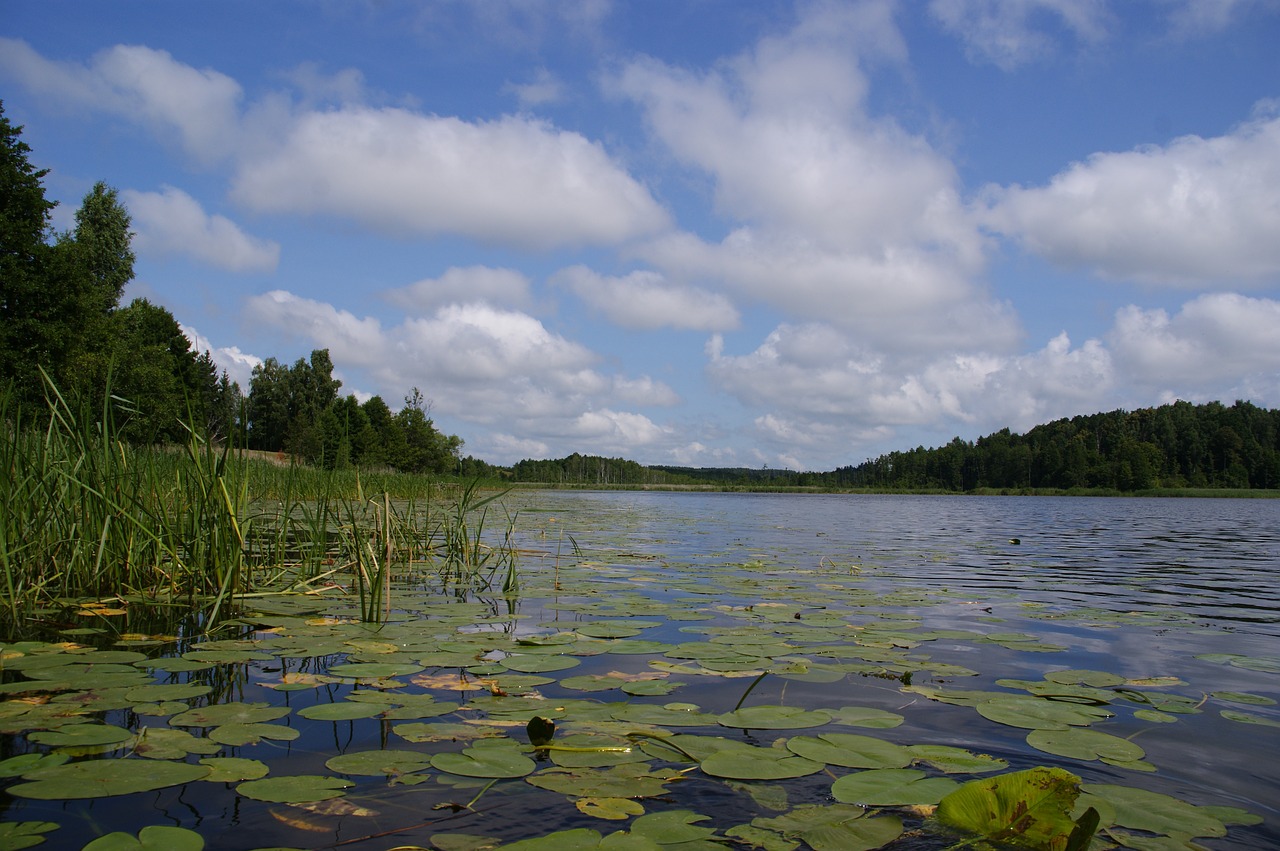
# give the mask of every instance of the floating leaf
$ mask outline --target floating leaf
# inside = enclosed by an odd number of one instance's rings
[[[719,750],[703,759],[700,764],[702,771],[712,776],[741,780],[776,780],[811,775],[823,769],[825,763],[796,755],[786,749],[769,747],[757,747],[744,744]]]
[[[1211,693],[1212,697],[1229,702],[1245,704],[1271,706],[1276,704],[1275,700],[1264,696],[1247,693],[1224,691],[1216,691]]]
[[[114,832],[100,837],[86,844],[81,851],[202,851],[206,842],[200,834],[188,829],[179,827],[154,825],[142,828],[136,838],[132,835],[124,832]]]
[[[297,714],[310,720],[327,721],[345,721],[369,718],[380,714],[384,711],[384,707],[372,704],[349,701],[343,701],[326,704],[317,704],[298,710]]]
[[[209,693],[212,689],[208,686],[189,683],[187,684],[156,684],[136,687],[128,690],[125,695],[129,700],[139,703],[149,703],[184,700],[202,696]]]
[[[797,729],[821,726],[831,722],[831,714],[822,711],[810,710],[788,706],[767,705],[747,707],[720,715],[716,720],[722,726],[747,729]]]
[[[1142,759],[1145,753],[1141,747],[1128,740],[1095,730],[1069,728],[1065,730],[1033,730],[1027,737],[1027,743],[1032,747],[1047,753],[1082,760],[1098,759],[1111,763],[1127,763]]]
[[[836,780],[831,787],[832,796],[839,802],[869,806],[897,806],[927,804],[935,804],[959,786],[956,782],[946,778],[928,778],[923,771],[912,769],[880,769],[852,773]]]
[[[1007,761],[985,754],[976,754],[961,748],[939,745],[916,745],[905,748],[912,757],[913,761],[925,763],[945,773],[985,773],[1004,769],[1008,767]]]
[[[786,744],[787,749],[800,756],[830,765],[853,768],[873,769],[906,767],[913,759],[911,752],[904,747],[872,737],[851,734],[829,733],[817,737],[797,736],[788,740]]]
[[[69,725],[56,730],[33,732],[27,736],[31,741],[52,746],[65,746],[80,747],[98,745],[116,744],[129,740],[134,735],[130,730],[112,725],[90,723]]]
[[[579,768],[554,768],[546,769],[526,778],[525,782],[537,787],[576,797],[594,797],[648,798],[665,794],[666,784],[683,776],[652,772],[644,764],[634,763],[601,769],[583,767]]]
[[[1071,814],[1079,793],[1079,777],[1058,768],[1038,767],[1032,769],[970,781],[939,801],[936,817],[944,825],[982,839],[1039,849],[1064,849],[1078,827]],[[1092,833],[1090,829],[1073,847],[1085,848]]]
[[[424,670],[423,666],[412,663],[370,662],[366,663],[355,662],[329,666],[328,673],[333,676],[348,678],[388,678],[415,674]]]
[[[133,749],[134,753],[140,756],[152,759],[183,759],[190,753],[209,754],[217,753],[222,748],[219,743],[192,735],[186,731],[155,727],[144,727],[139,732],[138,740]]]
[[[348,753],[333,757],[326,761],[325,766],[332,771],[352,775],[375,776],[390,776],[415,772],[427,767],[431,760],[431,755],[415,751],[388,749]]]
[[[1160,834],[1193,837],[1220,837],[1226,835],[1226,827],[1212,810],[1200,807],[1163,794],[1125,786],[1101,784],[1085,784],[1076,809],[1093,806],[1104,815],[1104,821],[1118,826]]]
[[[1278,721],[1249,713],[1231,710],[1221,710],[1220,715],[1225,718],[1236,722],[1260,725],[1274,727],[1280,727],[1280,721]]]
[[[869,707],[847,706],[830,713],[832,717],[832,722],[843,725],[879,729],[890,729],[900,726],[905,720],[903,716],[896,713]]]
[[[210,774],[201,779],[210,782],[232,783],[263,778],[270,772],[266,764],[258,760],[233,757],[213,757],[200,760],[200,764],[207,766],[211,769]]]
[[[209,731],[206,738],[221,744],[231,746],[242,746],[257,743],[263,739],[279,741],[291,741],[300,735],[298,730],[283,725],[264,723],[235,723],[224,725]]]
[[[642,836],[662,846],[674,845],[694,842],[712,836],[715,832],[714,828],[697,826],[695,822],[706,821],[710,817],[687,810],[670,810],[641,816],[632,823],[630,833],[634,836]]]
[[[491,743],[483,740],[459,753],[448,752],[436,754],[429,759],[432,767],[449,773],[468,777],[487,778],[518,778],[532,773],[537,767],[533,761],[521,753],[514,744],[504,740]]]
[[[575,800],[575,806],[580,812],[593,817],[609,820],[624,820],[633,816],[642,815],[645,811],[643,805],[638,802],[625,798],[606,798],[586,797]]]
[[[38,845],[44,842],[43,834],[57,829],[61,826],[54,822],[38,821],[26,821],[22,822],[0,822],[0,847],[9,851],[16,851]]]
[[[1062,730],[1072,726],[1084,726],[1106,717],[1110,717],[1113,713],[1103,708],[1027,697],[1012,697],[975,704],[975,708],[983,717],[1001,724],[1028,729],[1045,730]]]
[[[51,754],[27,753],[0,761],[0,778],[21,776],[41,768],[45,768],[63,764],[69,761],[70,757],[65,754]]]
[[[28,782],[9,787],[6,791],[14,796],[46,800],[94,798],[128,794],[179,785],[203,778],[211,771],[208,767],[176,762],[161,762],[138,759],[106,759],[80,762],[38,769],[23,776]]]
[[[229,702],[189,710],[169,719],[169,725],[175,726],[215,727],[231,724],[253,724],[270,721],[286,716],[290,713],[289,707],[276,707],[264,702],[260,703],[251,703]]]
[[[237,793],[255,800],[276,803],[298,803],[325,800],[342,796],[346,789],[354,785],[351,781],[338,778],[313,775],[299,775],[247,781],[239,784],[236,788]]]

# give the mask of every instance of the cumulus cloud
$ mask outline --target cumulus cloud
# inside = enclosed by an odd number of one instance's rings
[[[716,385],[749,407],[765,411],[754,419],[755,434],[778,447],[804,447],[817,456],[829,457],[888,440],[892,429],[954,428],[980,432],[1007,426],[1023,429],[1056,417],[1100,409],[1110,400],[1115,383],[1115,369],[1110,352],[1096,339],[1074,349],[1064,332],[1039,351],[1023,355],[979,353],[938,355],[916,364],[868,348],[835,327],[813,323],[778,326],[754,351],[741,355],[725,355],[720,344],[709,347],[708,374]]]
[[[712,176],[717,209],[737,226],[718,243],[690,233],[666,234],[645,244],[638,254],[676,280],[713,281],[803,319],[821,319],[887,338],[905,327],[964,327],[936,319],[966,303],[971,306],[988,298],[974,283],[986,260],[984,239],[959,194],[957,173],[951,163],[920,136],[910,134],[890,118],[871,116],[865,103],[869,84],[864,63],[899,60],[901,38],[883,4],[814,4],[791,32],[762,40],[754,50],[710,72],[698,75],[645,58],[628,64],[610,83],[613,89],[641,105],[652,132],[679,162]],[[969,328],[970,334],[1013,339],[1017,329],[990,304],[983,311],[998,323],[994,330]],[[934,335],[922,339],[943,345]]]
[[[232,196],[253,210],[345,216],[374,228],[402,235],[460,234],[482,241],[539,249],[576,245],[615,244],[665,228],[669,218],[645,188],[616,165],[598,143],[533,118],[513,117],[474,123],[451,117],[425,115],[402,109],[349,108],[300,115],[278,147],[245,160],[233,180]]]
[[[527,277],[517,270],[476,265],[467,267],[450,267],[438,278],[420,280],[409,286],[389,291],[383,295],[388,301],[418,315],[428,313],[442,305],[481,302],[502,306],[522,308],[531,304],[530,283]]]
[[[1062,33],[1086,43],[1098,42],[1106,36],[1111,17],[1105,0],[931,0],[929,11],[943,27],[963,40],[970,61],[992,63],[1006,72],[1056,53]]]
[[[620,409],[621,405],[664,406],[675,402],[674,390],[648,376],[607,375],[596,369],[597,355],[585,347],[548,330],[536,317],[479,302],[441,305],[429,316],[411,317],[389,328],[370,316],[362,318],[328,304],[279,290],[249,300],[249,319],[329,348],[336,365],[363,370],[390,400],[416,385],[433,400],[435,412],[473,423],[498,426],[497,435],[511,435],[511,429],[543,446],[575,444],[563,451],[621,451],[629,438],[648,444],[670,433],[642,414]],[[507,450],[519,444],[509,436]]]
[[[616,325],[633,329],[650,330],[664,327],[708,331],[727,330],[738,326],[740,316],[726,296],[697,288],[677,286],[668,283],[663,275],[649,271],[637,271],[621,277],[603,276],[584,266],[576,266],[562,270],[552,280],[565,287]]]
[[[1022,242],[1029,249],[1064,267],[1089,267],[1105,277],[1184,287],[1218,287],[1275,281],[1280,274],[1280,208],[1274,187],[1280,186],[1280,118],[1265,115],[1246,122],[1228,134],[1211,138],[1184,136],[1163,147],[1151,146],[1120,153],[1099,153],[1062,171],[1044,187],[992,189],[987,192],[987,222],[992,228]]]
[[[553,75],[545,68],[539,68],[531,80],[525,83],[509,83],[503,88],[516,96],[521,106],[525,108],[537,107],[558,102],[564,98],[564,87],[560,80]]]
[[[1108,341],[1120,365],[1136,384],[1158,390],[1165,397],[1182,393],[1184,399],[1193,394],[1204,399],[1235,398],[1280,399],[1280,308],[1280,302],[1232,293],[1204,294],[1184,304],[1172,317],[1163,309],[1144,309],[1131,305],[1118,311]]]
[[[238,384],[244,393],[248,393],[253,369],[262,364],[263,359],[243,351],[237,346],[217,347],[207,338],[202,335],[193,327],[179,323],[179,328],[191,343],[192,350],[198,353],[208,352],[219,370],[225,370],[230,380]]]
[[[145,123],[165,135],[174,134],[188,153],[203,161],[216,160],[227,154],[238,129],[241,88],[232,78],[211,69],[200,70],[175,60],[168,52],[140,46],[118,45],[95,55],[88,64],[57,62],[42,57],[23,41],[0,37],[0,66],[32,91],[69,106],[108,112]]]
[[[208,214],[194,198],[177,188],[166,186],[159,192],[122,191],[121,195],[137,230],[133,244],[140,253],[185,254],[213,266],[234,272],[270,272],[275,270],[279,260],[280,248],[278,243],[253,237],[245,233],[232,221],[224,216]]]

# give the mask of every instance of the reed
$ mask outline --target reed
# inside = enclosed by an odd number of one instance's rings
[[[58,618],[86,598],[113,598],[133,603],[174,605],[199,614],[198,623],[207,629],[233,613],[237,596],[250,592],[297,590],[310,583],[347,576],[364,620],[381,621],[390,613],[392,573],[436,572],[453,591],[489,590],[499,583],[506,594],[518,590],[513,517],[498,540],[486,526],[490,507],[502,494],[482,494],[479,483],[444,489],[418,477],[315,470],[297,465],[281,467],[248,459],[233,446],[212,446],[192,428],[185,448],[133,448],[119,439],[114,419],[128,404],[111,396],[99,411],[65,397],[48,381],[46,410],[37,414],[17,409],[10,394],[0,389],[0,573],[0,626],[11,635],[36,618]],[[447,511],[436,506],[443,496],[457,494]],[[379,487],[370,498],[370,480]]]

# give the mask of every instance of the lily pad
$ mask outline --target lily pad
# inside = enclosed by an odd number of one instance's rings
[[[533,760],[521,753],[514,744],[504,740],[487,741],[483,740],[459,753],[448,752],[436,754],[430,758],[430,764],[438,770],[461,776],[483,778],[519,778],[532,773],[537,767]]]
[[[872,737],[852,734],[828,733],[817,737],[799,736],[787,740],[786,747],[795,754],[830,765],[853,768],[871,769],[904,768],[912,761],[913,755],[907,748]]]
[[[740,780],[776,780],[806,776],[822,770],[825,763],[803,757],[781,748],[742,745],[719,750],[703,759],[700,764],[702,771],[711,776]]]
[[[44,800],[97,798],[128,794],[179,785],[203,778],[210,772],[209,767],[182,763],[125,758],[78,762],[39,769],[24,775],[24,780],[31,781],[9,787],[6,791],[14,796]]]
[[[1220,837],[1226,835],[1226,826],[1212,810],[1194,805],[1161,793],[1124,786],[1104,784],[1087,784],[1081,787],[1083,792],[1077,802],[1077,810],[1093,805],[1103,816],[1103,823],[1159,834],[1192,837]]]
[[[842,725],[878,729],[890,729],[900,726],[905,720],[901,714],[869,707],[847,706],[831,713],[833,722]]]
[[[28,736],[31,741],[46,745],[80,747],[98,745],[116,744],[129,740],[134,734],[130,730],[112,725],[91,723],[68,725],[56,730],[31,732]]]
[[[832,716],[826,712],[790,706],[765,705],[748,707],[719,715],[716,720],[722,726],[737,728],[762,730],[769,729],[798,729],[822,726],[831,722]]]
[[[350,781],[338,778],[313,775],[291,776],[259,779],[240,783],[236,788],[237,793],[255,800],[276,803],[302,803],[326,800],[343,796],[346,790],[355,784]]]
[[[333,757],[326,761],[325,766],[332,771],[350,775],[375,776],[392,776],[410,773],[426,768],[431,760],[431,755],[415,751],[388,749],[348,753]]]
[[[82,851],[202,851],[205,845],[205,840],[199,833],[185,828],[171,826],[153,825],[143,828],[136,836],[123,832],[113,832],[97,838],[85,845]]]
[[[386,678],[411,675],[424,670],[424,666],[412,663],[368,662],[351,662],[329,666],[327,670],[330,675],[347,678]]]
[[[296,714],[309,720],[330,721],[346,721],[368,718],[381,714],[386,707],[374,704],[350,701],[341,701],[333,703],[312,705],[299,710]]]
[[[1004,699],[977,703],[975,709],[985,718],[1005,725],[1036,730],[1064,730],[1071,726],[1085,726],[1114,714],[1110,711],[1100,707],[1026,697],[1012,697]]]
[[[221,744],[207,739],[194,736],[184,730],[156,727],[145,727],[140,730],[138,740],[133,749],[136,755],[151,759],[184,759],[188,754],[195,753],[208,755],[216,753],[221,750]]]
[[[0,822],[0,847],[9,851],[16,851],[44,843],[44,834],[60,828],[57,823],[41,821],[25,821],[23,822]]]
[[[576,797],[594,797],[598,798],[617,797],[636,799],[661,796],[666,792],[666,784],[676,780],[683,779],[683,775],[650,771],[645,764],[634,763],[604,768],[565,768],[557,767],[543,770],[525,778],[525,782],[537,787]]]
[[[189,710],[169,719],[169,725],[174,726],[215,727],[231,724],[253,724],[275,720],[290,714],[290,708],[273,706],[265,702],[253,703],[229,702]]]
[[[1129,763],[1142,759],[1146,752],[1139,746],[1128,740],[1095,730],[1075,728],[1069,728],[1064,730],[1033,730],[1027,737],[1027,743],[1032,747],[1047,753],[1082,760],[1101,760],[1111,763]]]
[[[915,745],[905,748],[911,755],[914,762],[923,762],[945,773],[985,773],[1002,770],[1008,767],[1007,761],[985,754],[976,754],[961,748],[939,745]]]
[[[269,769],[266,764],[258,760],[234,757],[213,757],[200,760],[200,764],[210,767],[211,771],[202,781],[228,783],[259,779],[267,776]]]
[[[300,735],[298,730],[283,725],[266,723],[234,723],[221,726],[209,731],[207,736],[211,741],[230,746],[242,746],[257,743],[263,739],[278,741],[292,741]]]
[[[555,655],[517,655],[504,658],[501,663],[506,669],[526,673],[540,673],[564,670],[576,667],[580,664],[580,659],[571,656]]]
[[[1079,777],[1059,768],[1039,767],[972,781],[942,798],[935,815],[940,823],[975,837],[1031,848],[1065,848],[1067,840],[1078,828],[1071,814],[1079,793]],[[1073,847],[1084,848],[1092,834],[1090,829]]]
[[[836,780],[831,787],[832,796],[839,802],[869,806],[899,806],[936,804],[944,797],[960,787],[956,782],[946,778],[930,778],[922,771],[915,769],[880,769],[852,773]]]

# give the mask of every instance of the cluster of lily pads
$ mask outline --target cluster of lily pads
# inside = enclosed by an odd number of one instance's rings
[[[129,636],[102,648],[69,642],[21,641],[0,645],[0,731],[20,754],[0,761],[5,794],[24,803],[110,797],[198,784],[262,804],[262,817],[307,848],[324,830],[392,834],[423,841],[442,851],[611,849],[615,851],[806,848],[851,850],[890,847],[904,837],[938,846],[980,843],[1069,851],[1120,846],[1139,850],[1185,848],[1262,820],[1234,806],[1198,805],[1142,788],[1140,777],[1157,769],[1138,742],[1107,730],[1117,718],[1158,727],[1214,707],[1229,721],[1276,728],[1271,697],[1245,692],[1184,693],[1187,683],[1173,677],[1135,678],[1046,664],[1042,680],[998,679],[989,691],[955,686],[978,672],[922,652],[931,645],[995,648],[1046,660],[1065,648],[1031,633],[997,630],[926,627],[918,612],[927,605],[986,611],[943,590],[872,585],[867,571],[833,563],[798,569],[758,560],[674,570],[641,553],[607,560],[525,566],[520,600],[443,596],[402,577],[383,623],[365,624],[350,597],[298,593],[242,600],[242,636],[185,645],[172,636]],[[1016,759],[900,735],[907,712],[916,719],[950,712],[957,727],[990,722],[1026,740]],[[180,827],[144,824],[137,834],[106,833],[87,848],[201,848],[200,834]],[[0,821],[0,848],[26,848],[56,835],[57,822],[31,819]],[[281,744],[312,754],[342,728],[355,745],[323,758],[324,772],[293,772]],[[1280,660],[1225,653],[1205,660],[1255,671],[1280,671]],[[1132,779],[1136,785],[1082,781],[1093,765]],[[533,809],[547,814],[535,824],[508,815]]]

